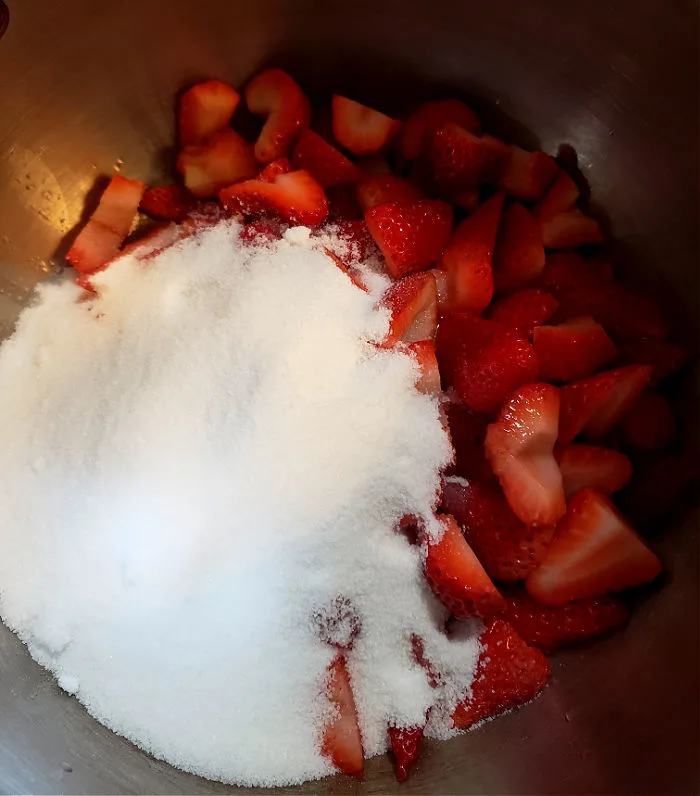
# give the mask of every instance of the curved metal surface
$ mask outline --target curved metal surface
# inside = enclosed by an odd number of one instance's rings
[[[332,87],[392,111],[424,97],[455,92],[471,97],[493,127],[526,144],[540,143],[547,150],[571,144],[618,241],[619,254],[650,284],[677,297],[674,315],[681,324],[697,320],[697,142],[697,7],[691,0],[573,4],[550,0],[495,0],[478,4],[452,0],[357,0],[353,3],[272,0],[112,2],[23,0],[12,5],[12,23],[0,45],[0,335],[8,333],[38,278],[48,272],[64,235],[78,220],[94,177],[120,166],[130,175],[149,181],[165,173],[174,136],[172,97],[180,86],[199,77],[216,76],[238,84],[268,61],[291,68],[303,83],[322,95]],[[588,650],[571,651],[556,657],[552,684],[537,703],[453,742],[431,745],[402,793],[692,793],[698,790],[698,576],[697,517],[689,515],[657,544],[671,575],[666,589],[648,592],[627,631]],[[187,775],[148,757],[92,720],[75,701],[60,692],[8,631],[0,627],[0,791],[7,793],[225,793],[232,789]],[[370,762],[364,785],[336,778],[289,791],[295,793],[398,793],[386,758]]]

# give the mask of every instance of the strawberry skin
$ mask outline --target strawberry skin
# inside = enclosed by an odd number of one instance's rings
[[[488,420],[484,417],[476,414],[463,404],[450,403],[446,405],[445,412],[448,428],[455,456],[454,465],[448,469],[448,473],[470,479],[476,479],[483,482],[495,482],[495,477],[487,461],[483,444]]]
[[[364,772],[364,762],[361,736],[357,718],[355,703],[345,662],[343,656],[338,656],[328,668],[327,696],[337,711],[336,715],[324,729],[321,748],[322,754],[330,760],[336,768],[343,773],[362,780]]]
[[[384,347],[390,347],[400,340],[409,343],[433,339],[437,323],[437,295],[434,277],[428,273],[421,273],[405,277],[392,284],[382,298],[381,305],[389,310],[391,316],[389,333],[383,343]]]
[[[410,770],[418,757],[424,732],[424,726],[417,726],[406,728],[401,728],[389,725],[388,732],[391,746],[395,761],[395,774],[398,782],[405,782],[408,778]]]
[[[517,332],[524,337],[530,338],[536,327],[546,323],[556,312],[558,305],[557,300],[550,294],[534,288],[527,288],[515,292],[496,301],[487,309],[486,317],[503,325]]]
[[[567,499],[581,488],[590,487],[606,495],[610,495],[624,487],[632,475],[632,466],[627,456],[615,450],[579,443],[573,443],[554,451],[562,474],[565,494]]]
[[[621,424],[623,434],[628,445],[636,450],[655,451],[661,450],[669,445],[676,435],[676,424],[672,409],[666,398],[658,392],[652,390],[648,390],[643,393],[626,413]]]
[[[257,173],[257,167],[251,145],[231,129],[227,128],[215,133],[196,144],[183,148],[178,155],[176,167],[182,176],[186,187],[196,197],[215,197],[223,188],[252,177]]]
[[[472,188],[484,184],[498,182],[508,164],[511,152],[506,144],[488,135],[477,136],[455,123],[449,123],[441,126],[425,139],[435,182],[440,190],[453,190],[461,188]]]
[[[402,156],[407,160],[413,160],[423,153],[426,137],[432,136],[437,129],[449,123],[455,123],[467,131],[478,133],[481,128],[480,120],[472,110],[458,99],[447,99],[427,102],[420,105],[405,121],[402,128],[399,146]]]
[[[503,292],[516,289],[533,282],[541,273],[545,266],[545,254],[540,225],[521,204],[514,203],[506,208],[503,214],[493,257],[493,273],[496,291]]]
[[[194,209],[196,203],[192,194],[184,188],[178,185],[168,185],[147,189],[143,194],[139,207],[141,212],[156,220],[180,222]]]
[[[311,129],[305,129],[300,135],[292,154],[292,165],[295,170],[304,169],[310,173],[324,189],[344,184],[356,182],[361,176],[358,168],[339,151]]]
[[[334,137],[343,147],[358,156],[371,155],[384,148],[398,132],[401,126],[399,122],[378,111],[345,97],[335,94],[332,98],[332,123]]]
[[[550,156],[540,151],[528,152],[516,146],[510,146],[510,159],[499,185],[504,190],[511,196],[521,201],[533,201],[539,199],[555,178],[559,170],[555,160]]]
[[[275,160],[267,164],[260,172],[255,179],[265,182],[274,182],[278,176],[289,173],[292,169],[291,164],[288,158],[284,157]]]
[[[361,180],[356,188],[356,195],[358,203],[363,212],[377,205],[389,202],[415,202],[426,198],[422,191],[412,183],[392,175],[373,175]]]
[[[240,101],[240,94],[229,85],[217,80],[210,80],[196,84],[183,93],[179,101],[178,120],[180,143],[182,147],[196,144],[215,133],[227,127]]]
[[[589,377],[616,357],[617,349],[603,327],[590,317],[574,318],[557,326],[542,325],[535,329],[533,335],[533,344],[537,353],[539,362],[539,378],[544,381],[557,382],[564,382]]]

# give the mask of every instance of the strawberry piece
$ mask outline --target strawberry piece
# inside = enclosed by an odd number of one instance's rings
[[[196,204],[195,199],[189,191],[179,185],[169,185],[146,189],[140,201],[139,210],[153,219],[167,221],[181,222],[193,210]]]
[[[436,130],[448,123],[455,123],[467,131],[478,133],[481,128],[481,122],[474,112],[460,100],[453,99],[424,102],[405,120],[402,130],[399,146],[402,156],[407,160],[413,160],[423,153],[426,138],[434,134]]]
[[[441,257],[439,267],[447,272],[448,303],[452,310],[466,310],[479,313],[487,307],[493,296],[494,286],[492,268],[492,259],[505,195],[499,192],[486,202],[471,216],[467,218],[455,229]]]
[[[608,596],[586,598],[558,606],[545,606],[535,600],[523,590],[516,590],[506,594],[506,609],[505,618],[527,644],[548,651],[572,644],[589,641],[617,631],[625,625],[629,618],[629,610],[620,599]]]
[[[256,160],[260,163],[269,163],[279,158],[288,156],[292,146],[302,131],[308,126],[310,119],[310,103],[300,87],[292,77],[281,69],[274,68],[262,71],[249,82],[245,90],[245,99],[249,111],[255,115],[267,117],[255,145],[254,152]]]
[[[454,617],[461,618],[477,617],[488,619],[501,613],[503,608],[503,599],[465,539],[455,519],[449,515],[441,515],[439,518],[445,532],[438,543],[428,540],[425,564],[425,577],[432,591]]]
[[[523,206],[517,203],[509,206],[504,210],[493,257],[493,274],[496,292],[504,292],[519,288],[533,282],[541,273],[545,266],[545,255],[540,226]]]
[[[113,230],[103,224],[90,219],[77,236],[66,256],[66,260],[79,272],[85,274],[91,274],[100,270],[119,254],[119,248],[123,238]]]
[[[539,378],[544,381],[563,382],[584,378],[593,374],[616,357],[617,349],[603,327],[590,317],[583,317],[569,320],[561,325],[552,326],[542,325],[534,329],[533,342],[539,361]]]
[[[580,194],[578,187],[568,173],[560,169],[555,179],[545,196],[538,202],[533,211],[535,218],[543,225],[548,223],[561,214],[574,210],[578,201]]]
[[[388,176],[392,174],[391,168],[385,158],[380,155],[377,154],[356,160],[355,164],[365,177],[377,176]]]
[[[480,201],[480,192],[478,188],[462,188],[457,190],[446,192],[444,198],[456,206],[464,210],[468,214],[474,213],[478,208]]]
[[[315,226],[323,222],[327,214],[327,201],[322,188],[308,172],[301,170],[279,175],[270,183],[254,179],[233,185],[221,191],[220,196],[221,201],[228,212],[241,211],[247,215],[254,215],[260,213],[272,213],[288,223],[309,226]]]
[[[448,474],[470,479],[476,479],[483,482],[494,482],[496,479],[487,461],[483,444],[488,420],[484,417],[473,413],[466,405],[450,403],[445,406],[445,416],[455,456],[454,464],[448,470]]]
[[[176,168],[182,175],[186,188],[197,197],[215,197],[223,188],[252,177],[256,174],[257,168],[251,145],[231,129],[227,128],[214,134],[200,143],[183,148],[177,157]]]
[[[330,666],[328,671],[327,696],[337,712],[324,729],[321,751],[342,773],[362,779],[364,772],[364,763],[361,737],[354,699],[345,662],[342,656],[338,656]]]
[[[638,450],[657,451],[667,447],[676,435],[676,424],[672,409],[666,398],[658,392],[651,390],[644,391],[624,416],[621,425],[626,442],[633,448]]]
[[[327,189],[326,192],[329,208],[328,215],[328,221],[341,221],[356,220],[362,218],[362,212],[357,202],[354,186],[348,184]]]
[[[541,197],[556,177],[559,170],[554,158],[540,151],[529,152],[511,144],[509,162],[499,184],[500,188],[513,197],[521,201],[534,201]]]
[[[558,460],[563,480],[565,494],[567,499],[581,488],[590,487],[605,495],[609,495],[621,489],[630,479],[632,472],[631,464],[627,456],[615,450],[584,444],[568,444],[555,452]]]
[[[455,190],[459,188],[471,188],[488,183],[497,183],[507,166],[510,156],[510,150],[506,144],[488,135],[477,136],[458,124],[449,123],[441,126],[426,138],[426,146],[436,185],[441,190]]]
[[[558,527],[556,535],[542,564],[527,577],[526,586],[531,596],[545,605],[560,605],[572,601],[616,592],[651,581],[659,575],[662,569],[661,562],[615,508],[609,499],[592,489],[584,488],[571,497],[566,515]]]
[[[292,169],[291,164],[288,158],[284,157],[275,160],[269,163],[261,170],[256,179],[265,182],[274,182],[276,178],[280,175],[289,173]]]
[[[306,129],[300,135],[292,155],[292,164],[295,169],[304,169],[310,173],[322,187],[327,188],[357,181],[361,175],[359,169],[339,151],[311,129]]]
[[[389,309],[391,317],[389,331],[382,345],[388,348],[400,340],[409,343],[421,340],[432,340],[437,326],[437,294],[433,274],[421,273],[405,277],[392,284],[382,298],[381,305]]]
[[[554,533],[554,526],[530,527],[521,522],[511,510],[501,490],[496,486],[482,484],[476,481],[465,481],[447,478],[444,485],[442,507],[445,512],[452,514],[460,525],[467,541],[490,577],[497,581],[510,582],[521,580],[541,563]]]
[[[465,729],[479,722],[531,701],[541,692],[549,678],[551,670],[549,663],[540,650],[527,645],[508,622],[497,618],[487,626],[480,639],[481,649],[470,693],[455,709],[452,718],[455,727]]]
[[[434,276],[436,284],[438,300],[438,306],[439,314],[444,314],[447,309],[448,304],[447,281],[447,273],[437,268],[434,268],[429,271]]]
[[[603,372],[595,376],[569,383],[561,388],[561,410],[559,434],[559,443],[566,444],[570,442],[583,431],[589,439],[594,440],[602,437],[615,427],[647,386],[651,373],[651,366],[629,366]]]
[[[424,733],[424,726],[418,726],[403,728],[389,726],[388,733],[395,761],[395,774],[398,782],[405,782],[408,778],[409,772],[419,755],[420,744]]]
[[[376,153],[385,147],[397,133],[401,126],[399,122],[380,112],[355,101],[339,95],[332,95],[332,119],[333,133],[339,144],[357,156],[370,155]]]
[[[337,221],[333,227],[333,231],[339,240],[343,242],[347,245],[347,255],[350,260],[362,262],[373,256],[377,256],[379,253],[378,249],[367,227],[366,223],[362,218],[357,220]]]
[[[502,407],[497,420],[488,426],[485,441],[486,455],[500,482],[508,502],[514,513],[527,525],[554,525],[564,514],[566,507],[561,473],[553,454],[559,426],[559,391],[551,385],[539,383],[527,385],[516,390]]]
[[[217,80],[210,80],[196,84],[183,93],[179,101],[178,114],[178,121],[180,144],[183,147],[196,144],[215,133],[227,127],[240,101],[240,94],[229,85]]]
[[[657,340],[647,340],[639,342],[621,345],[618,349],[617,364],[621,365],[640,364],[652,366],[651,384],[655,384],[681,369],[691,359],[691,352],[686,348],[674,343]]]
[[[436,396],[441,395],[441,382],[435,350],[432,340],[420,340],[407,345],[408,350],[417,362],[419,370],[419,376],[416,382],[416,389],[424,393]]]
[[[441,684],[442,680],[440,674],[430,661],[425,655],[423,639],[414,633],[411,637],[411,642],[413,654],[416,661],[425,671],[429,684],[432,688],[436,688]]]
[[[452,226],[452,208],[444,202],[433,200],[410,202],[412,203],[393,202],[375,206],[366,212],[365,219],[369,230],[385,258],[387,270],[392,277],[396,278],[425,270],[438,259],[449,237]]]
[[[363,212],[377,205],[392,202],[415,202],[426,198],[423,192],[412,183],[392,175],[371,176],[360,181],[356,188],[357,201]]]
[[[244,226],[240,234],[240,239],[244,242],[253,245],[259,245],[281,239],[280,231],[269,224],[261,221],[254,221]]]
[[[595,219],[585,215],[580,209],[575,209],[565,213],[561,213],[550,220],[541,224],[542,239],[545,246],[554,249],[568,249],[592,243],[602,243],[604,239],[603,230]]]
[[[347,276],[354,285],[362,291],[367,292],[367,288],[361,278],[353,273],[338,255],[325,246],[323,249],[325,253],[334,263],[341,272]]]
[[[486,317],[501,324],[506,327],[514,330],[524,337],[530,338],[537,327],[549,320],[556,311],[558,306],[557,300],[550,294],[534,288],[527,288],[504,297],[495,302],[487,309]]]

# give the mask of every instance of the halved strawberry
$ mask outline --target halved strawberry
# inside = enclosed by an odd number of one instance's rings
[[[564,446],[555,452],[562,475],[565,494],[567,498],[582,488],[590,487],[608,496],[621,489],[629,480],[632,474],[632,467],[628,457],[618,451],[586,444],[575,443]]]
[[[639,342],[619,345],[616,363],[620,365],[639,364],[650,365],[652,369],[651,383],[655,384],[681,369],[691,359],[691,352],[686,348],[675,343],[658,340],[646,340]]]
[[[424,732],[424,725],[422,726],[404,727],[388,726],[388,732],[395,763],[395,774],[398,782],[407,781],[410,769],[418,758],[420,745]]]
[[[362,742],[352,690],[345,662],[343,656],[338,656],[329,667],[326,693],[336,712],[334,716],[324,729],[321,751],[342,773],[362,779],[364,772],[364,763]]]
[[[450,403],[445,406],[445,413],[448,430],[455,455],[454,464],[447,469],[449,474],[463,477],[469,479],[476,479],[482,482],[494,482],[496,479],[487,461],[483,444],[488,422],[487,418],[476,414],[463,404]]]
[[[183,148],[178,155],[176,168],[182,175],[186,188],[197,197],[215,197],[223,188],[252,177],[258,172],[251,145],[229,127],[215,133],[200,143]]]
[[[182,94],[178,108],[178,122],[180,143],[182,147],[196,144],[215,133],[227,127],[240,101],[240,94],[229,85],[217,80],[209,80],[194,85]]]
[[[400,122],[395,120],[384,114],[360,103],[339,95],[333,95],[332,102],[332,117],[333,133],[337,141],[344,147],[355,155],[371,155],[384,148],[397,133],[401,126]]]
[[[292,153],[292,164],[295,169],[305,169],[325,188],[356,182],[361,176],[359,169],[338,150],[312,130],[306,129],[300,135]]]
[[[460,100],[454,99],[444,99],[446,100],[429,101],[422,104],[408,116],[403,125],[399,146],[400,152],[405,159],[412,160],[418,157],[423,152],[426,135],[431,135],[438,128],[448,123],[454,123],[466,130],[472,132],[479,132],[481,128],[481,122],[474,112]]]
[[[380,175],[363,178],[356,186],[356,199],[363,212],[377,205],[389,202],[415,202],[426,198],[424,193],[412,183],[392,175]]]
[[[308,172],[301,170],[278,175],[271,183],[253,179],[230,186],[220,192],[220,199],[228,212],[241,211],[247,215],[253,215],[259,213],[273,213],[288,223],[315,226],[323,222],[326,217],[328,207],[326,198],[322,188]]]
[[[561,472],[553,454],[559,426],[559,391],[550,384],[530,384],[515,390],[501,409],[497,420],[488,427],[485,440],[486,455],[502,486],[509,504],[515,514],[527,525],[554,525],[564,514],[566,507]]]
[[[292,169],[291,164],[288,158],[282,157],[268,163],[260,172],[255,179],[265,182],[274,182],[278,176],[289,173]]]
[[[541,197],[556,177],[559,169],[554,158],[540,151],[529,152],[511,144],[509,162],[499,184],[500,188],[513,197],[522,201],[534,201]]]
[[[455,728],[466,729],[479,722],[531,701],[541,692],[550,676],[550,664],[540,650],[527,645],[507,621],[496,619],[487,626],[480,639],[481,649],[474,678],[468,696],[457,705],[452,717]]]
[[[308,126],[310,119],[310,103],[300,87],[292,77],[281,69],[274,68],[262,71],[247,84],[245,91],[246,104],[251,113],[266,117],[262,130],[255,144],[254,152],[256,160],[260,163],[267,163],[289,155],[292,146],[302,131]]]
[[[527,288],[515,292],[496,301],[486,310],[486,317],[516,331],[524,337],[530,338],[537,327],[549,320],[556,311],[558,306],[557,300],[550,294],[534,288]]]
[[[541,222],[542,239],[545,246],[554,249],[568,249],[591,243],[602,243],[604,239],[603,230],[595,219],[585,215],[579,208],[558,215],[546,222]]]
[[[575,494],[570,500],[567,512],[559,526],[556,535],[542,564],[528,576],[526,583],[528,592],[538,601],[546,605],[561,605],[570,601],[617,592],[651,581],[659,575],[662,569],[661,562],[615,508],[609,499],[592,489],[584,488]]]
[[[514,203],[504,209],[493,256],[493,274],[496,292],[504,292],[522,287],[533,282],[543,270],[545,265],[545,255],[540,225],[521,204]]]
[[[441,393],[441,383],[437,360],[435,353],[434,343],[430,340],[419,340],[408,345],[407,349],[416,360],[419,368],[419,377],[416,383],[416,388],[421,392],[432,395],[439,396]]]
[[[375,206],[366,212],[365,219],[369,230],[385,258],[387,270],[392,277],[397,278],[426,269],[438,259],[450,235],[453,217],[452,208],[444,202],[433,200],[414,202],[393,202]]]
[[[658,392],[651,390],[645,390],[626,413],[622,421],[621,425],[625,440],[629,446],[638,450],[657,451],[667,447],[676,435],[676,425],[673,411],[667,399]]]
[[[539,361],[539,378],[544,381],[563,382],[584,378],[591,375],[615,358],[617,349],[603,327],[589,317],[573,318],[557,326],[541,325],[534,329],[533,342]]]
[[[494,286],[492,268],[492,260],[505,194],[497,193],[486,202],[471,216],[465,219],[454,231],[440,259],[439,268],[447,272],[448,305],[452,310],[467,310],[478,314],[487,307],[493,296]]]
[[[391,315],[389,332],[383,342],[383,346],[391,346],[400,340],[409,343],[421,340],[432,340],[437,326],[437,295],[434,277],[429,273],[421,273],[405,277],[393,283],[382,297],[381,306],[388,308]]]
[[[426,137],[426,147],[435,182],[439,190],[452,190],[490,184],[498,182],[507,166],[510,156],[510,150],[506,144],[488,135],[478,136],[456,123],[446,123]]]
[[[168,185],[147,189],[140,200],[139,211],[154,219],[168,221],[182,221],[195,206],[196,202],[192,194],[186,189],[178,185]]]

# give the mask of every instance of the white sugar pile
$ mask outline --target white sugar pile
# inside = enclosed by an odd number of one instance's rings
[[[386,332],[387,316],[298,231],[266,249],[241,246],[236,222],[226,222],[166,250],[147,264],[127,255],[93,280],[101,293],[92,302],[79,301],[79,289],[69,282],[42,286],[36,305],[24,312],[14,335],[0,350],[0,614],[43,665],[101,721],[160,758],[205,776],[243,785],[283,785],[332,773],[319,751],[319,733],[329,708],[323,692],[324,672],[336,653],[321,637],[318,619],[334,605],[350,605],[359,630],[348,660],[367,756],[385,750],[387,723],[416,724],[432,704],[431,734],[448,734],[446,715],[471,682],[478,649],[477,626],[461,640],[448,640],[440,630],[446,616],[424,584],[419,551],[392,529],[405,513],[429,519],[440,470],[451,456],[435,400],[415,391],[416,365],[408,355],[372,346]],[[433,690],[411,652],[412,633],[424,638],[425,654],[443,672],[444,686]]]

